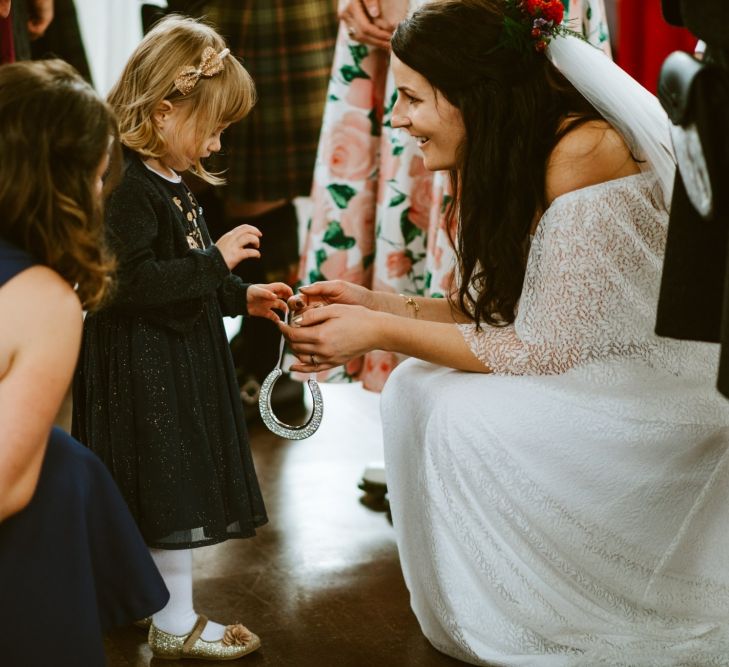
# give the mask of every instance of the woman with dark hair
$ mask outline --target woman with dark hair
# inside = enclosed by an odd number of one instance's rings
[[[104,249],[101,212],[102,180],[117,152],[116,121],[110,109],[70,66],[58,60],[0,66],[0,352],[0,646],[0,662],[31,667],[58,663],[88,666],[105,665],[102,631],[149,615],[164,606],[169,596],[127,507],[105,466],[95,455],[52,424],[70,383],[81,341],[82,307],[95,310],[108,294],[114,262]]]
[[[292,369],[305,372],[327,369],[375,348],[415,357],[398,367],[385,387],[382,400],[387,478],[397,542],[413,609],[427,637],[438,649],[474,664],[527,665],[720,665],[729,653],[729,577],[726,570],[729,466],[729,410],[713,386],[718,346],[660,339],[653,332],[674,167],[666,116],[655,98],[598,51],[559,26],[564,8],[558,0],[446,0],[426,5],[400,24],[392,40],[398,96],[392,122],[417,138],[427,169],[451,171],[457,232],[458,282],[447,300],[390,295],[335,280],[302,289],[292,327],[281,326],[299,360]]]

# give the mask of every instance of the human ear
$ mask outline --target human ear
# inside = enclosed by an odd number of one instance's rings
[[[153,118],[158,127],[161,127],[166,121],[169,116],[172,112],[174,108],[173,104],[168,100],[164,99],[159,103],[155,109],[153,114]]]

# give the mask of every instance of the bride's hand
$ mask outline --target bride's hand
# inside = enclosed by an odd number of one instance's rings
[[[291,326],[279,322],[279,327],[299,361],[290,367],[292,371],[307,373],[323,371],[343,364],[379,346],[378,319],[381,315],[362,306],[334,304],[316,308],[310,308],[295,316]]]
[[[335,304],[358,305],[375,310],[376,295],[370,290],[357,284],[339,280],[317,282],[301,288],[299,293],[289,299],[288,304],[293,317],[311,307],[315,307],[324,304]]]

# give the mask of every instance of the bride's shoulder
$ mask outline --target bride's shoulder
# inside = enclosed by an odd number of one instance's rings
[[[640,169],[623,138],[608,122],[595,120],[585,122],[568,131],[559,141],[548,158],[545,187],[548,205],[556,198],[569,192],[608,181],[638,173]]]

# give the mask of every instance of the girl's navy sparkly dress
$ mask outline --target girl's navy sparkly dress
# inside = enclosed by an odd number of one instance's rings
[[[117,290],[111,305],[86,317],[80,361],[74,383],[74,435],[103,459],[119,486],[150,548],[189,548],[219,542],[232,537],[250,537],[267,519],[251,456],[237,380],[221,315],[245,315],[247,285],[231,273],[216,246],[211,243],[200,207],[183,182],[172,182],[148,168],[135,153],[127,152],[123,179],[107,204],[106,217],[109,242],[118,259]]]

